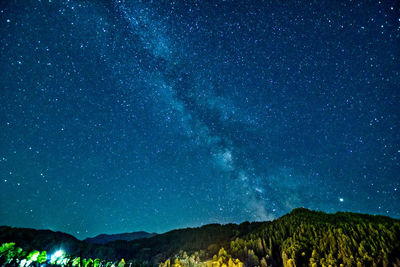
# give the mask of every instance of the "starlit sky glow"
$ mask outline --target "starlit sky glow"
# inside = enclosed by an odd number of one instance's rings
[[[224,223],[274,219],[300,206],[328,212],[349,211],[400,217],[400,20],[399,1],[168,1],[32,0],[32,1],[0,1],[0,225],[58,230],[83,238],[99,234],[144,231],[161,233],[176,228],[198,226],[208,223]]]

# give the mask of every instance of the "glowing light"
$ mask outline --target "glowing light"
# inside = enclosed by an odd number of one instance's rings
[[[53,256],[59,258],[57,257],[61,257],[64,253],[64,251],[63,250],[60,250],[56,251],[53,255]]]
[[[57,251],[52,254],[54,255],[51,255],[51,263],[54,264],[55,264],[55,263],[60,265],[64,260],[65,254],[66,253],[62,250],[57,250]]]
[[[344,202],[344,199],[343,198],[339,198],[340,203],[341,202]]]

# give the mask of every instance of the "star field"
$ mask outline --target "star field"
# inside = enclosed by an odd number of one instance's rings
[[[400,217],[400,45],[400,11],[398,1],[185,1],[59,1],[41,0],[28,3],[16,1],[1,1],[0,9],[0,224],[64,231],[81,238],[102,233],[116,233],[142,230],[156,232],[217,222],[222,223],[274,219],[299,206],[328,212],[351,211]]]

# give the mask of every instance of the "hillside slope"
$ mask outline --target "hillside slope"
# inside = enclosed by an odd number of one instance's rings
[[[261,222],[223,225],[215,224],[206,225],[198,228],[191,228],[175,230],[149,238],[130,241],[117,241],[102,245],[88,244],[69,235],[57,232],[28,229],[4,227],[0,227],[0,243],[13,242],[26,249],[32,248],[51,251],[61,247],[71,255],[111,260],[128,259],[134,259],[138,262],[168,266],[174,262],[183,266],[223,266],[223,264],[234,266],[292,266],[372,266],[400,266],[400,221],[389,217],[368,215],[344,212],[333,214],[311,211],[303,208],[299,208],[280,218],[270,222]]]
[[[156,235],[155,233],[148,233],[143,231],[139,231],[137,232],[128,233],[114,234],[101,234],[91,238],[87,238],[82,241],[84,241],[91,244],[99,244],[103,245],[108,243],[111,242],[117,241],[119,240],[130,241],[143,238],[148,238],[152,237]]]
[[[208,225],[198,228],[177,230],[145,240],[139,240],[127,243],[117,242],[109,244],[117,250],[124,247],[132,251],[135,258],[155,262],[159,262],[170,257],[172,261],[177,258],[184,262],[196,259],[203,261],[218,255],[222,246],[227,254],[226,261],[230,258],[240,259],[247,266],[325,266],[336,266],[342,264],[346,266],[368,266],[379,265],[400,266],[400,221],[389,217],[368,215],[344,212],[333,214],[311,211],[303,208],[299,208],[286,215],[271,222],[245,223],[238,225]]]
[[[52,253],[58,249],[62,249],[68,252],[68,254],[78,256],[109,259],[115,260],[115,251],[111,248],[106,247],[101,245],[91,244],[79,240],[73,236],[65,233],[48,230],[38,230],[27,228],[17,228],[6,226],[0,226],[0,244],[3,243],[13,242],[22,248],[27,251],[36,250],[43,250]]]

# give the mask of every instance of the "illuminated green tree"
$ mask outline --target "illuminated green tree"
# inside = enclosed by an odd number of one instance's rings
[[[93,266],[95,267],[99,267],[101,262],[101,260],[97,258],[96,258],[93,263]]]
[[[26,259],[29,261],[34,262],[36,262],[38,258],[38,257],[40,254],[40,252],[36,250],[33,250],[33,251],[29,253]]]
[[[71,264],[73,267],[81,265],[80,264],[80,257],[76,257],[72,260]]]
[[[47,258],[47,253],[46,251],[42,251],[38,256],[37,258],[37,262],[40,264],[42,264],[46,262]]]
[[[83,261],[83,265],[84,267],[88,267],[93,265],[93,261],[90,257],[89,259],[84,259]]]
[[[12,258],[15,257],[15,243],[3,243],[0,247],[0,258],[5,258],[5,260],[8,264]]]
[[[124,259],[120,259],[122,260],[118,263],[118,267],[124,267],[125,265],[125,260]]]

